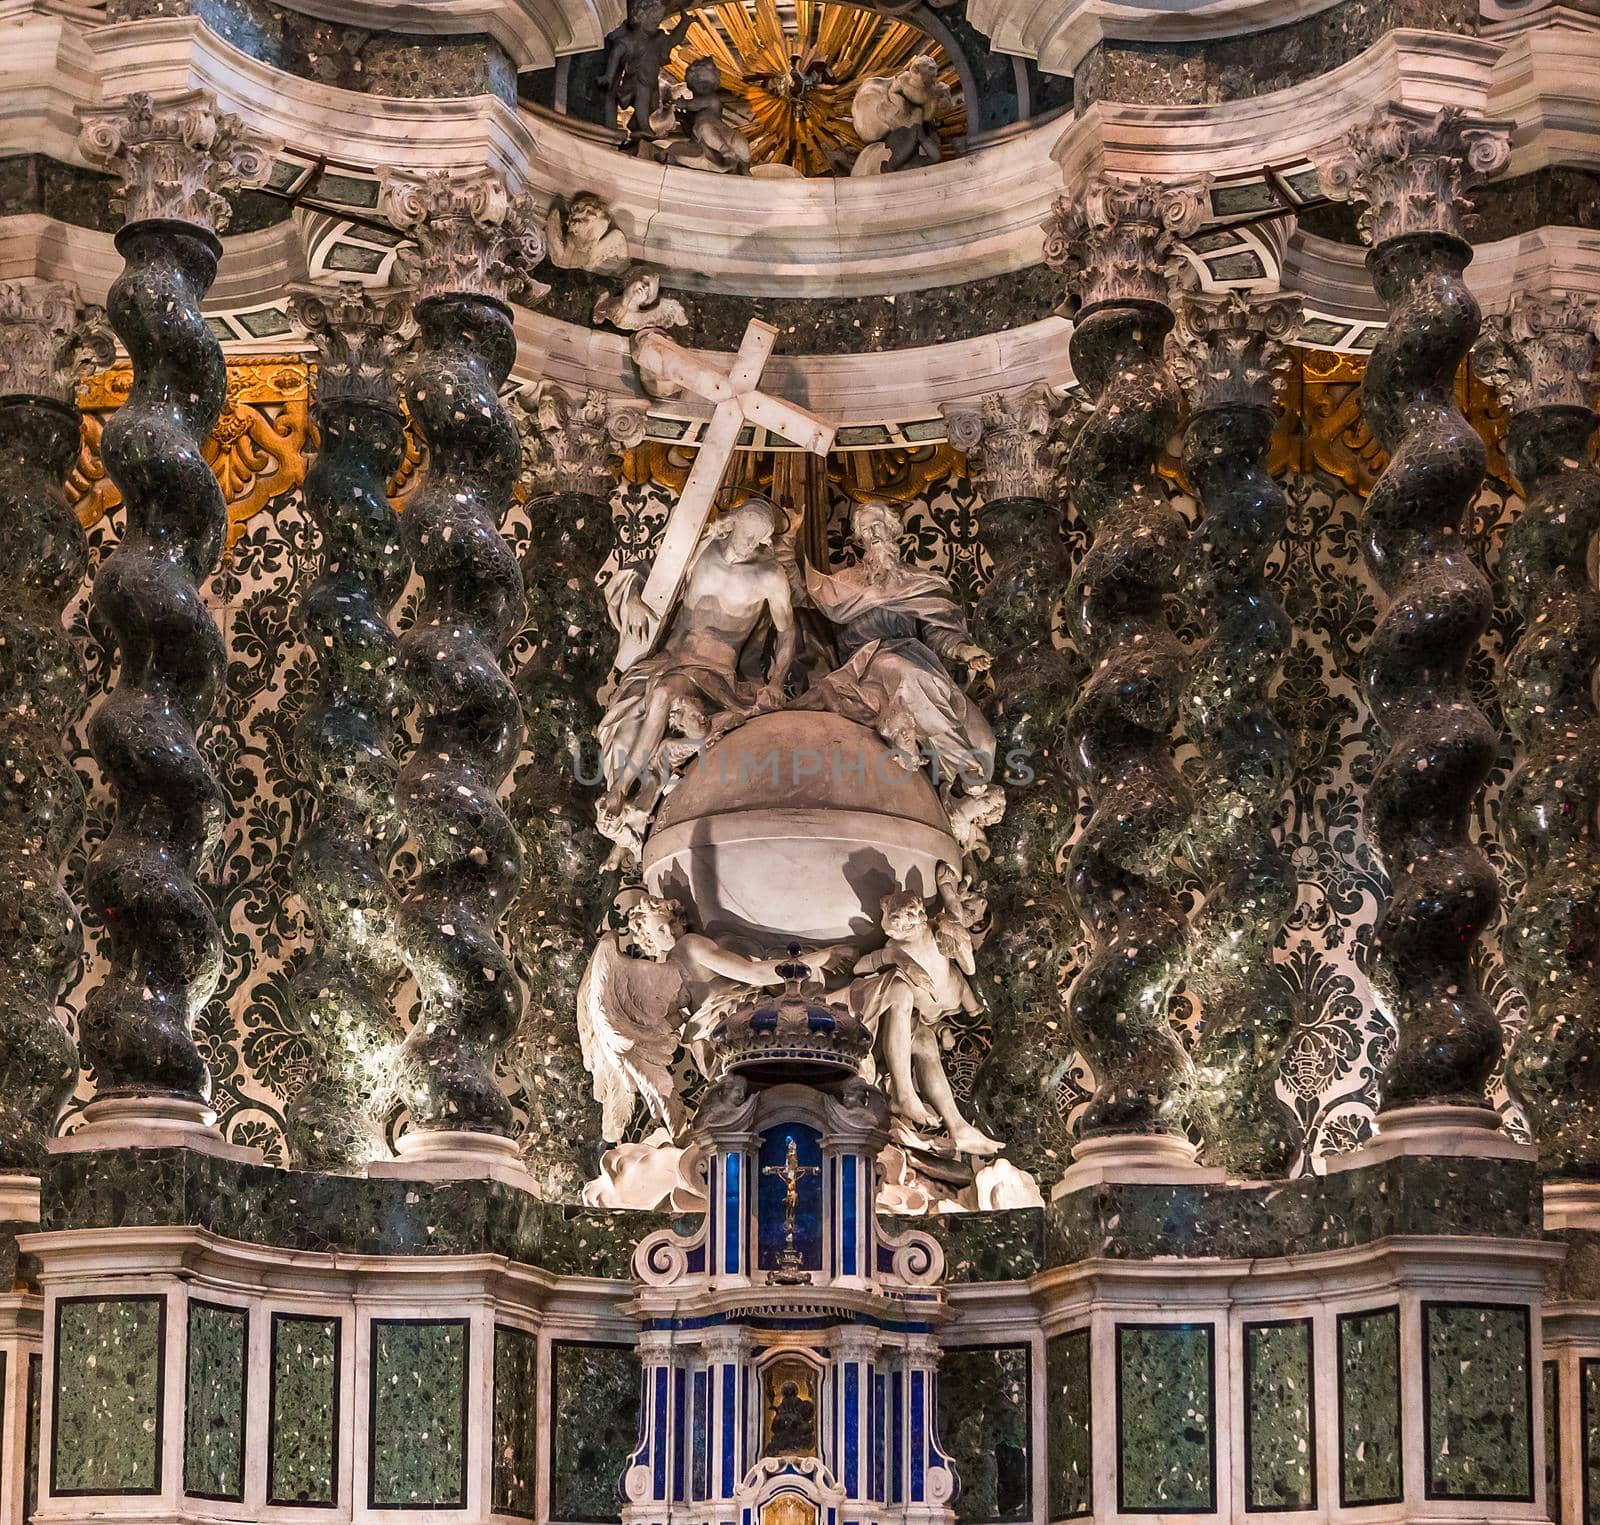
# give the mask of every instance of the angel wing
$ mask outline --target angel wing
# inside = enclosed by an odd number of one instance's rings
[[[687,992],[683,975],[676,965],[627,956],[616,933],[607,933],[600,939],[590,959],[578,993],[577,1018],[583,1059],[593,1078],[593,1094],[602,1107],[602,1135],[609,1143],[620,1140],[633,1114],[636,1098],[642,1099],[650,1113],[676,1134],[682,1119],[682,1107],[676,1095],[670,1066],[678,1049],[686,1016]]]

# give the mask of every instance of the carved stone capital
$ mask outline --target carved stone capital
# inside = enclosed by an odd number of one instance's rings
[[[545,380],[508,399],[523,442],[524,481],[532,495],[573,494],[608,500],[616,482],[611,458],[643,437],[644,414],[637,408],[624,408],[597,387],[579,392]]]
[[[1596,363],[1600,356],[1600,300],[1568,293],[1563,296],[1517,297],[1505,313],[1489,318],[1472,355],[1475,371],[1497,391],[1503,403],[1514,413],[1549,406],[1592,407]]]
[[[115,171],[122,181],[116,199],[122,205],[126,224],[155,219],[189,222],[218,233],[226,227],[232,210],[221,192],[264,183],[270,171],[275,145],[247,130],[235,115],[219,112],[209,92],[195,90],[158,100],[146,92],[136,92],[114,106],[82,109],[79,144],[86,157]]]
[[[1178,323],[1168,340],[1169,358],[1185,387],[1192,411],[1221,407],[1273,407],[1277,381],[1288,361],[1287,347],[1302,323],[1303,303],[1297,294],[1247,296],[1235,290],[1219,295],[1187,295],[1178,302]]]
[[[532,277],[533,268],[546,256],[543,217],[526,192],[512,196],[502,175],[489,170],[456,173],[440,170],[416,176],[386,169],[382,179],[381,204],[385,217],[414,240],[414,246],[401,249],[397,261],[403,279],[416,287],[417,301],[447,293],[478,295],[505,301],[517,295],[528,301],[538,301],[550,288]]]
[[[1079,196],[1060,196],[1045,223],[1044,263],[1066,271],[1070,291],[1083,308],[1109,302],[1167,302],[1175,241],[1200,229],[1208,210],[1207,179],[1165,183],[1150,179],[1130,180],[1099,174]]]
[[[1506,166],[1509,160],[1509,123],[1468,117],[1460,107],[1448,106],[1432,112],[1392,103],[1377,108],[1369,120],[1347,131],[1344,152],[1319,167],[1323,192],[1335,200],[1357,200],[1367,203],[1358,223],[1362,236],[1375,246],[1397,237],[1433,233],[1462,239],[1462,220],[1473,208],[1465,193]]]
[[[1057,463],[1062,448],[1054,432],[1061,404],[1047,385],[1040,383],[1021,390],[985,393],[977,408],[946,408],[945,415],[950,443],[968,456],[970,478],[988,503],[1019,498],[1049,500],[1056,495]]]
[[[114,339],[100,306],[79,306],[73,288],[65,283],[30,278],[0,283],[0,395],[32,394],[68,404],[73,403],[77,376],[111,365],[115,352]]]
[[[294,284],[288,288],[291,316],[314,339],[318,354],[317,395],[320,402],[351,399],[396,409],[395,361],[415,331],[410,318],[410,292],[367,287],[353,280],[334,284]]]

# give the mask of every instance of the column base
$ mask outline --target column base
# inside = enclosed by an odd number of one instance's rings
[[[1335,1174],[1368,1167],[1397,1157],[1424,1156],[1536,1161],[1537,1153],[1533,1145],[1520,1143],[1504,1133],[1498,1113],[1492,1109],[1457,1105],[1422,1105],[1391,1109],[1377,1114],[1374,1136],[1355,1150],[1329,1158],[1324,1173]]]
[[[37,1176],[25,1173],[0,1175],[0,1223],[37,1223],[40,1219],[40,1182]]]
[[[1543,1217],[1545,1230],[1577,1229],[1600,1230],[1600,1181],[1576,1180],[1553,1180],[1543,1184]]]
[[[1111,1183],[1166,1184],[1221,1184],[1227,1179],[1224,1169],[1197,1164],[1197,1149],[1188,1140],[1171,1134],[1106,1134],[1082,1140],[1075,1145],[1071,1164],[1051,1191],[1051,1201],[1092,1186]]]
[[[501,1135],[463,1131],[413,1130],[399,1138],[396,1159],[371,1161],[366,1167],[366,1175],[374,1179],[398,1179],[433,1182],[465,1180],[493,1180],[537,1195],[537,1186],[514,1141]]]
[[[206,1103],[170,1097],[131,1096],[98,1098],[84,1105],[81,1125],[71,1133],[52,1139],[47,1147],[52,1155],[131,1148],[184,1148],[240,1163],[259,1164],[264,1162],[260,1149],[226,1142],[216,1127],[216,1114]]]

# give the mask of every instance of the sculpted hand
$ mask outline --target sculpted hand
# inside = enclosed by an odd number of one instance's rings
[[[993,657],[987,650],[973,643],[964,643],[955,648],[953,655],[965,663],[974,675],[989,671],[993,663]]]

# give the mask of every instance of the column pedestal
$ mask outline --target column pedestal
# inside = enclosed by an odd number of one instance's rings
[[[1329,1158],[1325,1167],[1328,1174],[1363,1168],[1402,1156],[1440,1156],[1535,1161],[1535,1147],[1514,1140],[1503,1131],[1499,1114],[1490,1109],[1470,1106],[1422,1105],[1388,1110],[1377,1114],[1375,1135],[1355,1151]]]
[[[1224,1169],[1198,1165],[1196,1147],[1185,1139],[1169,1134],[1106,1134],[1085,1139],[1075,1146],[1072,1163],[1051,1192],[1051,1201],[1086,1188],[1108,1183],[1218,1184],[1227,1179]]]
[[[216,1128],[216,1113],[206,1104],[187,1099],[155,1096],[101,1097],[84,1105],[82,1124],[70,1134],[52,1139],[48,1146],[51,1155],[131,1148],[185,1148],[241,1163],[264,1164],[261,1150],[227,1142]]]
[[[417,1131],[404,1134],[396,1145],[397,1159],[370,1161],[365,1171],[373,1179],[405,1179],[434,1182],[457,1180],[494,1180],[537,1195],[537,1186],[514,1141],[501,1135],[452,1131]]]

